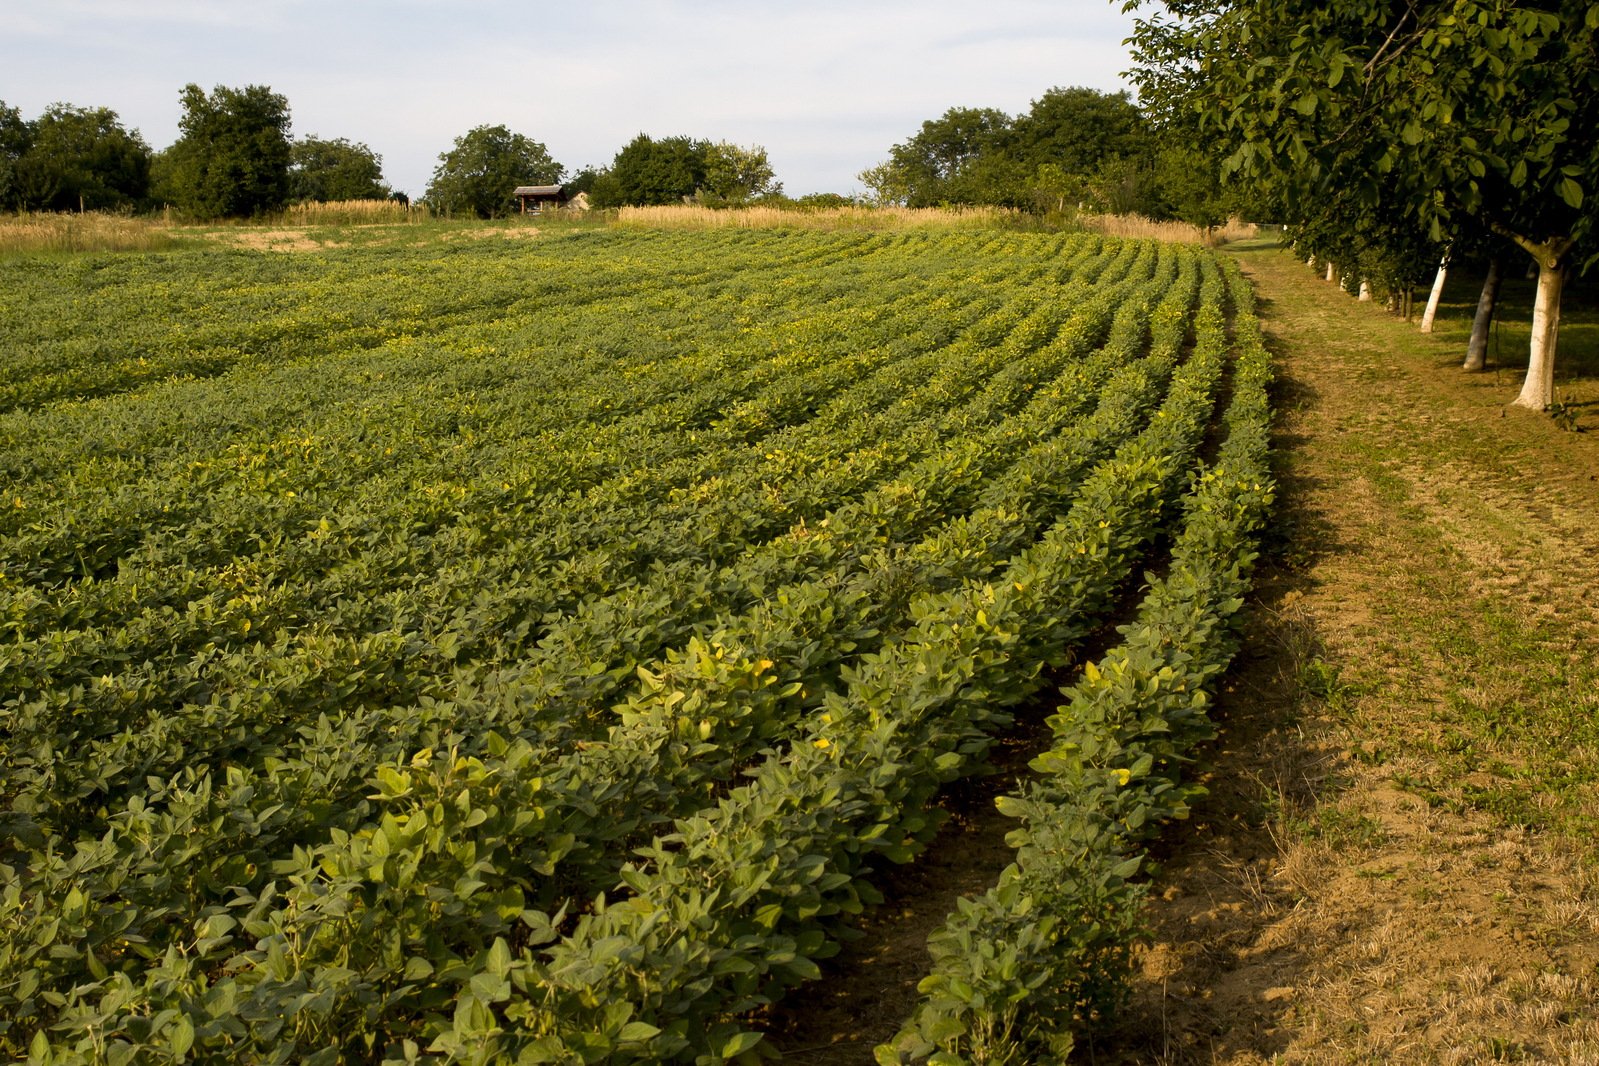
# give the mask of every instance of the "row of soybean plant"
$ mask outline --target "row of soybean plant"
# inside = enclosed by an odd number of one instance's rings
[[[1144,869],[1143,842],[1163,823],[1186,815],[1188,802],[1202,790],[1185,771],[1196,745],[1214,735],[1208,715],[1216,683],[1237,647],[1233,621],[1247,593],[1257,537],[1274,496],[1269,466],[1269,358],[1262,340],[1248,286],[1233,267],[1228,276],[1235,330],[1232,396],[1224,417],[1226,436],[1214,460],[1198,469],[1191,482],[1167,575],[1153,582],[1133,622],[1122,628],[1123,642],[1083,673],[1052,720],[1053,744],[1032,763],[1038,775],[1017,795],[1001,798],[1001,809],[1023,823],[1012,835],[1018,856],[991,891],[963,903],[929,942],[935,961],[916,1012],[893,1043],[877,1049],[879,1062],[931,1061],[937,1063],[1063,1061],[1080,1026],[1112,1013],[1126,990],[1143,886],[1133,879]]]
[[[1216,358],[1197,358],[1177,368],[1168,394],[1142,431],[1089,471],[1073,504],[1041,537],[996,568],[990,581],[968,581],[914,598],[910,629],[853,665],[793,739],[758,753],[744,773],[749,783],[721,792],[715,803],[681,819],[620,872],[623,892],[596,901],[568,932],[550,915],[548,945],[495,940],[429,992],[456,1005],[448,1021],[427,1030],[433,1050],[472,1061],[521,1056],[529,1061],[725,1059],[749,1052],[761,1038],[729,1018],[816,974],[816,960],[832,952],[836,919],[870,902],[869,862],[909,858],[934,827],[924,803],[940,785],[980,759],[991,730],[1003,727],[1010,707],[1038,687],[1038,667],[1099,623],[1106,603],[1162,522],[1206,426],[1220,369]],[[478,774],[482,766],[472,761],[436,769],[431,755],[426,767],[390,768],[395,792],[438,795],[431,778],[443,773]],[[1155,317],[1185,332],[1181,307]]]
[[[252,470],[262,458],[286,485],[263,492],[218,476],[174,469],[128,484],[122,506],[104,506],[105,524],[131,543],[111,560],[116,572],[97,580],[51,581],[52,575],[8,572],[17,639],[0,670],[20,716],[14,743],[23,748],[30,733],[61,743],[119,742],[115,725],[147,713],[247,698],[254,714],[249,736],[270,744],[273,722],[291,730],[304,716],[363,705],[413,702],[462,655],[448,635],[452,614],[505,585],[524,598],[544,567],[569,555],[557,539],[561,530],[593,527],[594,514],[582,512],[606,484],[562,488],[523,469],[518,471],[537,510],[497,495],[481,474],[466,496],[454,491],[439,505],[433,487],[462,485],[432,454],[452,440],[418,425],[418,436],[432,444],[389,474],[342,485],[340,469],[360,447],[326,433],[248,457]],[[548,449],[536,426],[514,422],[501,431],[479,431],[481,441],[529,441],[528,462],[563,469],[561,457],[583,449],[575,438]],[[11,542],[19,563],[29,558],[30,539],[53,538],[67,554],[86,523],[69,494],[59,522],[36,525]],[[518,517],[531,533],[495,551],[473,532],[487,522],[512,524]],[[499,657],[511,658],[539,636],[510,621]],[[167,513],[184,495],[209,511],[172,529]],[[125,759],[137,780],[163,769],[133,752]],[[523,612],[529,627],[561,604],[534,602]],[[434,414],[433,396],[408,397],[417,419]],[[849,379],[866,366],[823,367],[815,375]],[[644,499],[606,500],[608,505],[647,511]],[[725,464],[740,449],[706,449]],[[102,680],[79,693],[73,683],[86,677]],[[150,746],[161,739],[145,731],[134,743]],[[280,535],[262,544],[263,532],[275,526]],[[64,719],[75,731],[68,736],[55,731]],[[536,418],[549,408],[523,404]],[[647,426],[633,442],[652,437]],[[672,481],[652,486],[665,494]]]
[[[567,501],[578,514],[562,525],[560,505],[542,508],[540,529],[495,550],[476,537],[414,569],[383,559],[382,545],[355,552],[350,566],[325,564],[325,517],[299,539],[228,562],[216,574],[229,598],[219,606],[185,581],[164,590],[185,608],[163,600],[162,567],[123,566],[120,580],[62,590],[71,607],[95,596],[104,627],[95,630],[87,609],[8,648],[17,714],[11,743],[23,758],[13,785],[28,795],[36,814],[44,803],[28,786],[28,739],[37,737],[35,764],[50,766],[47,784],[67,821],[123,786],[203,763],[245,763],[286,754],[308,718],[368,711],[387,717],[379,736],[408,727],[412,736],[427,732],[428,715],[414,710],[416,702],[460,695],[462,660],[476,673],[513,661],[519,674],[536,641],[558,649],[571,636],[540,625],[545,617],[563,618],[595,597],[563,596],[562,574],[626,573],[617,549],[597,547],[574,566],[564,530],[598,530],[617,543],[635,543],[651,529],[607,527],[588,505],[609,483]],[[848,409],[860,413],[860,391],[871,391],[879,407],[904,419],[945,394],[949,368],[967,368],[970,354],[958,340],[917,358],[900,360],[846,389]],[[774,489],[756,477],[733,487],[736,465],[759,467],[746,447],[713,449],[723,472],[709,478],[719,494],[692,493],[657,507],[656,528],[698,524],[718,528],[723,494],[755,513]],[[707,551],[653,560],[653,588],[682,593],[705,568]],[[574,648],[544,656],[562,678],[585,674],[593,649]],[[253,593],[231,584],[242,570],[279,577],[267,591]],[[499,632],[468,647],[461,626],[490,627],[481,614],[500,618]],[[49,752],[68,743],[91,757],[63,766]],[[388,516],[402,527],[409,514],[407,497],[396,493]],[[811,421],[777,435],[798,447]],[[380,501],[361,499],[356,506],[383,521]],[[724,556],[751,539],[728,530]],[[208,615],[218,606],[237,630],[227,631]],[[550,559],[566,560],[554,576],[535,572]],[[644,499],[616,512],[652,514]],[[527,685],[518,685],[515,705],[525,712]],[[632,675],[632,664],[624,661],[608,673]],[[90,676],[99,682],[86,688],[71,683]],[[402,591],[410,602],[402,613],[395,603]],[[557,710],[578,719],[568,701]],[[785,527],[774,520],[765,534]]]
[[[486,1033],[495,1018],[494,1004],[481,1002],[437,1042],[462,1051],[484,1047],[486,1036],[533,1058],[609,1055],[612,1061],[732,1058],[753,1050],[761,1037],[730,1016],[775,997],[783,987],[817,974],[816,961],[833,951],[832,923],[874,897],[865,875],[874,860],[903,861],[923,846],[934,824],[925,805],[941,784],[976,763],[1013,706],[1039,686],[1038,668],[1097,625],[1115,591],[1161,526],[1208,424],[1222,365],[1203,344],[1174,373],[1165,399],[1144,430],[1088,473],[1067,512],[987,579],[925,594],[911,609],[916,622],[897,640],[861,660],[792,744],[765,754],[747,772],[749,783],[730,790],[715,805],[681,821],[622,873],[629,894],[587,915],[546,950],[523,953],[507,974],[507,1003],[527,996],[532,1024],[521,1031]],[[1157,319],[1182,321],[1180,300],[1171,314]]]
[[[9,537],[8,584],[19,594],[11,612],[24,636],[18,656],[36,667],[6,678],[8,690],[26,695],[43,662],[49,680],[116,673],[107,664],[156,661],[151,649],[187,651],[185,643],[227,648],[252,647],[306,616],[381,608],[382,576],[415,587],[417,572],[441,575],[427,591],[429,607],[454,602],[437,583],[447,581],[465,548],[484,554],[480,535],[469,546],[454,542],[487,522],[512,523],[522,508],[491,493],[513,479],[541,504],[540,520],[553,521],[548,495],[561,487],[528,471],[544,457],[564,472],[566,456],[587,454],[579,439],[549,441],[528,418],[551,410],[516,397],[518,418],[501,430],[478,428],[480,444],[466,460],[448,453],[465,451],[460,437],[415,424],[409,448],[423,453],[384,476],[369,467],[393,446],[363,448],[366,426],[344,439],[328,430],[272,440],[259,449],[234,441],[211,463],[186,449],[162,471],[126,478],[113,498],[69,474],[52,482],[60,505]],[[87,541],[122,538],[96,568],[98,580],[73,583],[42,559],[63,559],[62,568],[82,566]],[[461,488],[459,470],[439,467],[442,459],[488,467],[468,489],[481,514],[464,515],[460,492],[442,493],[438,486]],[[38,656],[25,637],[65,629],[82,634],[67,647]],[[532,445],[507,461],[520,464],[514,473],[484,462],[506,437]],[[657,422],[617,443],[617,457],[663,437]],[[437,396],[422,394],[402,413],[414,423],[436,416]],[[240,482],[263,467],[278,484],[276,492]],[[533,558],[560,557],[559,544],[535,543]],[[645,501],[636,493],[599,504],[620,509]],[[238,384],[215,404],[248,402]],[[427,536],[418,529],[451,518],[450,528]],[[706,411],[722,409],[730,397],[717,394]],[[652,469],[666,457],[645,452]],[[97,633],[96,622],[107,619],[117,624]],[[338,628],[364,633],[358,620]],[[669,481],[653,483],[657,493],[671,490]],[[155,698],[169,700],[183,693],[159,692]],[[802,382],[821,394],[818,381]],[[727,449],[697,449],[721,456]],[[141,624],[120,625],[131,616]]]
[[[388,781],[389,816],[308,856],[324,873],[337,869],[338,892],[292,897],[282,909],[287,929],[320,930],[319,945],[349,961],[347,943],[383,944],[399,955],[420,949],[407,923],[383,921],[384,910],[353,912],[346,898],[369,878],[374,839],[382,855],[421,854],[422,872],[386,904],[406,897],[421,906],[424,887],[461,877],[458,848],[470,846],[492,899],[509,890],[520,903],[554,907],[615,885],[631,852],[677,818],[692,815],[739,766],[751,760],[835,690],[827,678],[840,670],[835,661],[881,640],[883,630],[903,630],[905,613],[861,594],[889,578],[903,584],[909,566],[944,570],[970,564],[976,546],[971,529],[1024,521],[1013,506],[984,508],[981,527],[968,522],[910,546],[910,559],[874,559],[851,581],[847,566],[831,586],[819,590],[814,578],[778,590],[765,607],[728,621],[711,639],[692,641],[686,650],[645,671],[646,680],[621,708],[622,722],[606,740],[551,754],[524,744],[439,770],[429,753],[426,767],[448,778],[462,772],[491,786],[493,794],[473,797],[500,811],[539,813],[518,819],[513,832],[497,817],[429,843],[435,820],[414,817],[412,803],[432,804],[433,787],[419,787],[418,767],[401,764],[379,768],[379,779]],[[1121,376],[1128,382],[1074,437],[1077,448],[1100,448],[1116,428],[1139,420],[1139,406],[1158,396],[1157,373],[1141,366]],[[1065,478],[1082,465],[1061,461],[1070,453],[1041,447],[1023,471],[996,487],[1014,501],[1017,489],[1050,470]],[[403,979],[374,952],[351,997]],[[460,929],[457,950],[487,933],[479,916]],[[1063,394],[1043,396],[1029,408],[1037,418],[1059,410]],[[417,992],[417,1008],[452,994],[447,984]],[[360,926],[359,934],[326,919],[328,906]],[[834,512],[825,529],[846,529],[845,514]],[[400,824],[416,827],[417,836],[395,836]],[[806,537],[802,547],[826,539]]]
[[[316,256],[291,256],[212,248],[146,255],[18,258],[0,266],[0,343],[9,373],[0,385],[0,412],[117,394],[175,378],[206,378],[244,367],[356,352],[390,341],[453,337],[493,319],[518,317],[667,291],[705,291],[735,280],[743,267],[776,260],[796,266],[814,261],[819,252],[854,256],[860,243],[841,240],[785,249],[779,234],[761,234],[699,254],[707,245],[593,233],[515,250],[487,243],[468,249],[443,245],[349,249]]]
[[[185,1025],[215,1009],[233,1016],[239,990],[252,982],[221,982],[174,1017],[153,1009],[151,998],[192,997],[216,966],[233,957],[238,944],[229,934],[244,915],[250,936],[271,923],[279,882],[302,884],[309,895],[332,898],[315,869],[303,870],[300,833],[328,839],[333,850],[350,834],[339,826],[351,797],[325,787],[332,780],[348,782],[353,755],[386,738],[369,721],[323,717],[294,721],[293,750],[269,751],[256,765],[220,759],[214,772],[190,767],[164,781],[156,777],[114,810],[90,811],[107,831],[90,839],[79,838],[70,857],[43,840],[30,857],[33,883],[10,897],[8,909],[19,919],[4,954],[8,973],[20,973],[18,1026],[55,1008],[69,1030],[74,1020],[93,1019],[100,1031],[158,1033],[182,1044]],[[281,1034],[283,1001],[347,972],[337,961],[252,992],[270,1021],[256,1035]],[[471,914],[474,928],[521,920],[503,893],[472,902],[474,877],[453,886],[451,898]],[[239,728],[222,717],[239,706],[236,701],[186,723],[194,738],[173,730],[172,741],[205,740],[216,727]],[[382,851],[398,836],[392,825],[377,824],[355,834]],[[269,968],[301,953],[265,948]],[[254,842],[275,840],[283,847],[274,854],[250,849]],[[264,935],[256,940],[277,947],[295,940]],[[512,877],[539,866],[536,859],[512,867]],[[317,1018],[314,996],[298,1019]],[[389,866],[404,866],[403,857],[377,864],[381,877]],[[523,808],[514,814],[525,825],[532,812]],[[235,1038],[227,1031],[219,1033],[224,1046]],[[41,836],[37,818],[27,830]],[[219,1036],[200,1030],[208,1042]],[[359,949],[352,939],[342,950]]]

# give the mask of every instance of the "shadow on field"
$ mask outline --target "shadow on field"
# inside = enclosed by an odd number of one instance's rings
[[[1292,454],[1309,443],[1294,427],[1319,397],[1307,383],[1283,375],[1274,386],[1277,509],[1265,539],[1241,649],[1215,703],[1220,738],[1200,754],[1199,772],[1209,794],[1197,802],[1189,822],[1173,824],[1151,848],[1160,870],[1150,886],[1146,918],[1151,939],[1141,952],[1127,1010],[1107,1027],[1082,1036],[1076,1061],[1109,1064],[1206,1062],[1229,1055],[1268,1057],[1285,1048],[1292,988],[1300,983],[1307,961],[1288,936],[1274,941],[1274,927],[1294,908],[1293,879],[1278,876],[1295,819],[1337,785],[1336,756],[1307,738],[1306,721],[1320,712],[1327,672],[1309,615],[1299,606],[1317,558],[1343,550],[1327,517],[1310,510],[1308,502],[1321,488],[1292,463]],[[1043,719],[1053,710],[1053,682],[1036,705],[1018,713],[1016,727],[992,754],[997,774],[956,784],[940,800],[950,820],[916,863],[881,872],[885,903],[860,925],[860,937],[823,965],[823,976],[759,1019],[785,1060],[815,1066],[872,1063],[872,1047],[891,1038],[917,1003],[916,984],[928,971],[926,941],[962,896],[984,891],[1013,856],[1003,837],[1015,824],[995,810],[993,797],[1027,772],[1026,760],[1042,746],[1048,731]],[[1088,647],[1082,657],[1095,658],[1104,648]]]
[[[923,854],[904,866],[883,865],[871,879],[885,899],[856,922],[857,938],[844,944],[837,957],[822,963],[822,978],[792,992],[758,1020],[786,1062],[817,1066],[863,1066],[874,1062],[874,1046],[892,1040],[920,1001],[917,985],[929,971],[928,937],[943,925],[961,897],[985,893],[1015,856],[1004,837],[1017,823],[999,812],[993,801],[1029,774],[1028,761],[1047,746],[1050,732],[1045,719],[1056,710],[1058,687],[1069,682],[1076,669],[1052,676],[1038,697],[1017,711],[1014,726],[997,739],[988,756],[994,772],[960,779],[943,788],[936,805],[947,818]],[[1103,648],[1085,650],[1084,657],[1098,656]]]
[[[1131,1000],[1116,1022],[1083,1037],[1078,1060],[1104,1066],[1267,1060],[1288,1047],[1294,987],[1300,986],[1308,964],[1296,938],[1281,935],[1278,927],[1295,907],[1294,877],[1282,875],[1299,815],[1339,788],[1337,750],[1317,741],[1310,721],[1322,712],[1329,675],[1312,620],[1299,603],[1309,586],[1315,560],[1343,550],[1327,517],[1308,508],[1316,484],[1297,472],[1291,454],[1309,441],[1295,430],[1296,413],[1314,405],[1318,395],[1306,382],[1284,376],[1274,385],[1278,502],[1262,551],[1240,650],[1215,703],[1219,738],[1200,754],[1201,779],[1209,793],[1195,804],[1189,823],[1172,825],[1152,850],[1160,869],[1152,883],[1145,916],[1150,940],[1141,950]]]

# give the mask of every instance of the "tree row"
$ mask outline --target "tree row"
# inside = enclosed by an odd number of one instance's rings
[[[1370,2],[1327,5],[1298,0],[1212,0],[1158,5],[1131,0],[1127,9],[1158,8],[1135,24],[1133,80],[1157,125],[1209,146],[1218,172],[1259,206],[1255,215],[1284,221],[1302,251],[1324,265],[1331,279],[1360,278],[1406,298],[1444,263],[1530,261],[1538,276],[1527,377],[1516,404],[1542,410],[1553,404],[1555,350],[1563,288],[1568,277],[1599,262],[1592,240],[1599,154],[1599,3],[1564,0],[1534,6],[1497,0],[1423,0],[1401,4]],[[1491,308],[1497,267],[1485,288],[1485,306]]]

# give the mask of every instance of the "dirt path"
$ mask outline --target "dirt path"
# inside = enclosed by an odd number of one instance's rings
[[[1454,348],[1339,293],[1279,252],[1242,255],[1262,297],[1261,313],[1281,358],[1280,434],[1283,492],[1277,542],[1215,760],[1211,796],[1190,826],[1174,828],[1150,912],[1154,935],[1126,1021],[1085,1048],[1084,1061],[1099,1063],[1471,1063],[1487,1061],[1599,1063],[1599,864],[1591,845],[1599,807],[1599,438],[1562,431],[1547,418],[1504,407],[1520,384],[1510,375],[1468,378],[1454,370]]]

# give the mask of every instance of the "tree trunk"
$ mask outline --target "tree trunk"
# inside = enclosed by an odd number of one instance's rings
[[[1527,374],[1521,391],[1514,404],[1540,411],[1546,410],[1554,401],[1554,369],[1558,334],[1560,301],[1565,277],[1565,265],[1562,258],[1551,256],[1546,260],[1540,260]]]
[[[1430,334],[1433,330],[1434,321],[1445,285],[1449,258],[1447,252],[1440,263],[1420,325],[1420,332]]]
[[[1548,409],[1554,398],[1554,370],[1558,335],[1560,304],[1567,266],[1566,259],[1575,245],[1570,236],[1555,236],[1540,242],[1512,230],[1503,224],[1491,221],[1490,229],[1511,240],[1530,254],[1537,269],[1538,284],[1535,300],[1527,374],[1521,391],[1513,404],[1541,411]]]
[[[1490,261],[1488,271],[1477,306],[1463,369],[1469,372],[1479,372],[1485,369],[1486,353],[1489,333],[1495,309],[1502,273],[1501,257],[1495,256]]]
[[[1373,296],[1369,281],[1363,278],[1360,283],[1358,298],[1360,302],[1368,302],[1372,300]]]
[[[1332,283],[1336,277],[1334,264],[1330,261],[1329,261],[1326,266],[1325,280]]]

